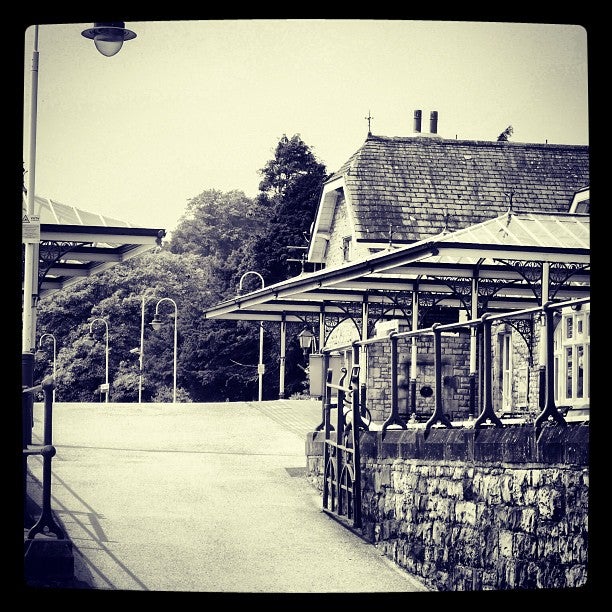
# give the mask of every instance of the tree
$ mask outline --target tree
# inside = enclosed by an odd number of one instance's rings
[[[111,401],[114,397],[116,385],[120,401],[136,401],[138,396],[139,360],[133,349],[140,350],[142,300],[145,296],[144,400],[148,400],[159,393],[162,388],[172,389],[174,349],[173,340],[173,313],[168,314],[164,305],[160,307],[162,319],[168,323],[156,334],[148,323],[152,320],[157,302],[164,297],[172,298],[178,305],[178,347],[177,352],[179,389],[181,384],[181,345],[185,336],[189,336],[196,320],[202,316],[203,310],[216,296],[209,296],[207,278],[202,259],[192,254],[175,255],[166,250],[157,250],[115,266],[93,277],[80,280],[72,286],[40,300],[38,326],[40,334],[53,332],[57,342],[57,392],[62,401],[94,401],[96,387],[104,380],[104,350],[99,346],[102,341],[90,336],[90,321],[97,317],[108,321],[109,335],[109,380],[111,384]],[[41,379],[49,363],[48,359],[37,361],[34,377]]]
[[[301,139],[298,133],[289,139],[285,134],[280,138],[275,150],[275,156],[259,171],[263,178],[259,185],[260,193],[257,200],[259,206],[269,211],[269,220],[265,230],[260,237],[254,240],[237,273],[238,277],[248,270],[258,271],[266,280],[267,284],[279,282],[296,274],[296,269],[291,267],[287,260],[293,256],[287,248],[291,246],[306,246],[305,237],[309,236],[326,173],[325,166],[318,161],[310,149]]]

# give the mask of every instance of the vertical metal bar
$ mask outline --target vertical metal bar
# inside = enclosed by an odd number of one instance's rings
[[[342,488],[343,454],[341,447],[344,441],[345,427],[344,406],[346,394],[343,387],[347,374],[347,368],[341,368],[342,374],[339,380],[337,392],[336,423],[336,486],[337,498],[336,511],[341,515],[344,498]]]
[[[389,335],[390,341],[391,381],[390,380],[391,396],[391,413],[387,420],[383,423],[382,428],[383,434],[390,425],[398,425],[403,429],[407,429],[407,423],[399,416],[398,409],[398,387],[397,383],[398,361],[398,343],[397,332],[393,332]]]
[[[557,409],[554,398],[554,324],[553,320],[554,312],[552,302],[547,302],[543,307],[544,316],[546,345],[544,353],[545,357],[544,367],[545,373],[545,402],[544,409],[535,420],[535,427],[538,431],[544,421],[550,417],[556,421],[558,425],[565,426],[567,424],[564,418]]]
[[[280,324],[280,355],[279,378],[279,399],[285,399],[286,396],[285,391],[285,379],[286,357],[286,313],[283,312]]]
[[[491,333],[492,323],[489,313],[485,313],[481,318],[483,331],[483,387],[483,408],[474,425],[476,429],[480,428],[488,419],[499,427],[504,427],[501,421],[494,411],[492,395],[492,350],[491,341],[492,337]]]
[[[44,404],[45,408],[44,421],[44,430],[43,437],[44,445],[39,451],[43,459],[42,486],[42,501],[41,516],[34,526],[32,526],[27,535],[28,540],[34,539],[36,533],[43,533],[45,526],[50,533],[55,533],[58,539],[64,539],[64,534],[61,528],[57,524],[54,518],[51,510],[52,458],[55,455],[56,451],[52,444],[52,393],[54,386],[54,382],[52,378],[48,378],[43,381],[42,385],[44,393]]]
[[[357,370],[352,382],[352,426],[351,430],[352,438],[353,470],[354,468],[352,492],[353,510],[353,523],[354,527],[361,527],[361,480],[360,445],[360,436],[362,420],[361,419],[359,389],[359,371]]]
[[[418,338],[415,336],[411,338],[411,356],[410,379],[410,406],[411,418],[416,419],[416,382],[418,371]],[[418,286],[413,290],[412,297],[412,324],[411,328],[413,332],[418,329],[419,300],[418,299]]]
[[[32,443],[33,411],[33,393],[22,393],[22,444],[23,448]],[[23,382],[29,381],[33,381],[34,359],[34,354],[29,352],[24,352],[22,355],[22,372]],[[24,388],[29,388],[25,383]]]
[[[321,383],[322,395],[322,415],[321,422],[315,429],[315,431],[321,431],[325,426],[326,413],[328,401],[331,406],[331,389],[328,388],[327,383],[331,383],[330,375],[331,371],[329,368],[329,353],[326,351],[322,351],[322,374],[321,372],[322,379]]]
[[[331,388],[329,387],[332,377],[332,369],[324,369],[323,396],[323,414],[324,436],[323,476],[323,508],[328,509],[329,501],[329,493],[330,481],[328,473],[328,468],[330,461],[330,436],[331,426],[330,422],[331,404]]]
[[[435,371],[434,394],[435,405],[433,414],[427,422],[425,428],[425,436],[427,436],[432,426],[437,422],[441,423],[448,428],[452,428],[452,425],[448,417],[444,412],[442,394],[442,372],[441,349],[441,338],[440,323],[434,323],[432,327],[434,343],[434,369]]]
[[[475,418],[476,412],[476,382],[477,360],[477,328],[474,326],[470,328],[470,354],[469,377],[469,418]],[[478,316],[478,279],[473,277],[471,287],[471,318],[475,320]]]
[[[540,320],[540,332],[539,359],[539,374],[538,378],[539,386],[538,398],[539,408],[543,413],[546,407],[546,348],[547,344],[546,331],[546,317],[544,309],[549,300],[550,266],[549,262],[544,262],[542,266],[541,293],[541,300],[542,314]]]

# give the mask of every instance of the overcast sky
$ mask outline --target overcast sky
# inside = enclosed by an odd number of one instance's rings
[[[40,24],[37,127],[36,194],[67,204],[148,227],[172,231],[190,199],[209,189],[240,190],[252,198],[257,194],[261,168],[271,159],[280,136],[298,134],[330,172],[335,171],[363,144],[368,132],[367,114],[372,113],[371,133],[386,136],[412,136],[414,109],[423,110],[423,132],[428,131],[430,111],[438,111],[438,133],[444,138],[493,141],[510,124],[515,129],[510,141],[561,144],[588,144],[587,32],[581,25],[390,20],[257,20],[125,22],[138,35],[114,57],[103,57],[80,32],[93,24]],[[24,162],[28,169],[31,73],[34,27],[24,32]]]

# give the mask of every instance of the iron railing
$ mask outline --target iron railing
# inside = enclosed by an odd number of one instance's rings
[[[42,504],[40,517],[29,529],[27,533],[27,540],[33,540],[38,533],[46,535],[53,533],[59,539],[64,539],[64,533],[55,520],[51,508],[52,458],[57,453],[52,441],[52,430],[53,390],[55,386],[53,377],[47,377],[39,385],[23,389],[22,393],[24,397],[28,394],[33,394],[42,390],[44,394],[43,444],[31,444],[31,438],[24,434],[23,459],[24,505],[27,492],[27,459],[32,456],[42,456]]]
[[[554,342],[554,329],[553,316],[555,311],[569,307],[577,308],[581,305],[590,302],[590,297],[560,302],[548,302],[544,306],[496,314],[486,313],[480,317],[468,321],[446,324],[435,323],[429,328],[400,332],[393,332],[385,337],[377,337],[340,346],[323,348],[321,352],[328,358],[329,353],[352,349],[353,364],[359,363],[359,348],[372,344],[384,342],[391,342],[391,378],[390,383],[391,413],[382,425],[383,434],[391,426],[396,426],[406,430],[408,421],[399,413],[398,390],[398,339],[403,338],[416,338],[429,335],[433,337],[435,385],[433,413],[424,425],[426,437],[434,425],[439,424],[448,428],[453,428],[452,420],[444,410],[442,391],[442,379],[441,336],[443,332],[448,332],[469,328],[475,328],[482,332],[482,376],[483,384],[480,414],[473,420],[471,426],[477,429],[487,426],[504,427],[504,423],[495,412],[493,404],[492,379],[493,361],[492,356],[491,333],[492,324],[496,321],[539,315],[543,316],[546,342],[540,380],[540,412],[534,420],[535,429],[539,431],[544,422],[550,420],[561,426],[567,425],[565,418],[557,408],[555,401]],[[366,408],[365,388],[362,383],[360,393],[360,415],[365,414]],[[469,403],[472,411],[476,404],[476,389],[471,378]],[[323,421],[316,429],[323,430],[326,400],[323,401]],[[414,411],[414,385],[411,410]],[[327,366],[324,360],[323,372],[327,372]]]

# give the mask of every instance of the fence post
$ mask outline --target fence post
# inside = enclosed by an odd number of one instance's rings
[[[398,386],[397,382],[398,362],[398,343],[397,332],[393,332],[389,335],[390,341],[390,347],[391,353],[390,357],[391,363],[391,413],[388,419],[383,423],[382,428],[383,436],[387,429],[391,425],[398,425],[403,429],[407,429],[406,421],[401,418],[398,413]]]
[[[567,424],[564,418],[557,409],[554,398],[554,328],[553,319],[554,313],[553,306],[553,302],[549,301],[542,307],[544,315],[545,343],[544,360],[545,400],[544,407],[541,413],[535,418],[535,427],[537,432],[545,420],[550,417],[556,421],[558,425],[565,426]]]
[[[491,335],[492,321],[490,320],[491,314],[485,313],[481,318],[483,329],[483,375],[484,381],[483,388],[483,408],[481,413],[475,422],[474,428],[478,430],[488,419],[498,427],[503,427],[503,424],[494,411],[492,397],[492,374]]]

